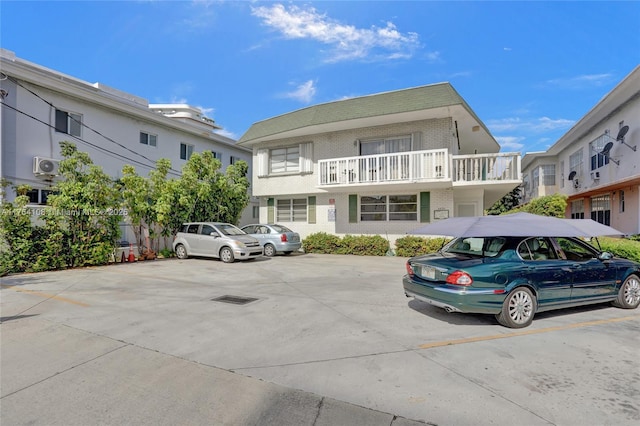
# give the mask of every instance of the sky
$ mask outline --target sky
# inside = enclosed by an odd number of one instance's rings
[[[18,57],[92,83],[98,82],[147,99],[151,103],[186,103],[200,108],[223,129],[219,133],[238,140],[253,123],[320,103],[449,81],[496,138],[503,152],[534,152],[547,150],[640,63],[640,1],[327,1],[293,2],[188,0],[180,1],[0,1],[0,47],[13,51]]]

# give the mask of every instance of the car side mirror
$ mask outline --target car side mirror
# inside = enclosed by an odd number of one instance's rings
[[[598,257],[599,260],[604,261],[609,260],[613,258],[613,254],[609,253],[610,252],[602,252]]]
[[[214,231],[209,234],[215,238],[217,238],[221,236],[216,232]]]

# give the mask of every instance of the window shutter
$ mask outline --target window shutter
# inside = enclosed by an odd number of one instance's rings
[[[420,192],[420,222],[430,222],[430,192]]]
[[[257,149],[257,177],[264,177],[268,176],[269,168],[269,149]]]
[[[274,216],[275,218],[274,211],[274,199],[272,198],[268,198],[267,203],[268,208],[267,211],[267,223],[275,223]]]
[[[299,168],[301,173],[313,173],[313,157],[312,159],[313,154],[312,150],[313,146],[312,142],[306,142],[308,143],[303,143],[299,145]]]
[[[308,199],[308,223],[311,224],[315,224],[316,222],[316,196],[309,196]]]
[[[357,223],[358,221],[358,212],[357,195],[355,194],[350,194],[349,197],[349,223]]]

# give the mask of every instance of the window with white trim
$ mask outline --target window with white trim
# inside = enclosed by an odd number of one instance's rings
[[[554,186],[556,183],[556,169],[554,164],[549,164],[540,166],[542,173],[542,186]]]
[[[625,211],[625,192],[622,190],[620,190],[619,193],[619,213],[624,213]]]
[[[278,199],[276,202],[276,220],[279,222],[307,222],[307,198],[301,198],[299,199]]]
[[[194,146],[189,144],[184,143],[180,143],[180,159],[183,160],[189,160],[189,159],[192,155],[194,151]]]
[[[571,219],[584,219],[584,200],[580,199],[580,200],[571,201],[570,204],[571,215]]]
[[[299,146],[295,146],[276,149],[272,149],[270,153],[270,173],[284,173],[299,172],[300,168],[299,166],[300,151]]]
[[[152,134],[145,132],[140,132],[140,143],[146,145],[156,147],[157,145],[157,135]]]
[[[570,165],[569,163],[569,168],[570,174],[574,171],[576,172],[575,177],[577,178],[581,178],[583,173],[582,158],[583,160],[583,150],[581,149],[571,155],[569,159]]]
[[[605,225],[610,225],[611,212],[610,205],[610,197],[609,193],[604,195],[591,197],[591,219],[597,222],[601,223]]]
[[[55,111],[55,130],[60,133],[63,133],[78,137],[81,137],[82,133],[82,115],[57,109]]]
[[[266,177],[270,175],[302,173],[313,173],[313,142],[305,142],[297,145],[269,149],[265,148],[257,150],[256,157],[257,173],[258,177]]]
[[[360,196],[360,217],[361,221],[417,221],[417,216],[418,202],[416,194],[402,195]]]
[[[590,170],[596,170],[601,167],[605,165],[609,164],[609,156],[606,156],[601,153],[605,147],[610,138],[606,133],[589,143],[590,149]]]

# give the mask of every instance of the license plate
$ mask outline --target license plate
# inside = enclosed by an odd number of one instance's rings
[[[421,273],[420,275],[425,278],[431,279],[435,279],[436,274],[436,270],[434,268],[427,266],[422,266],[421,269]]]

